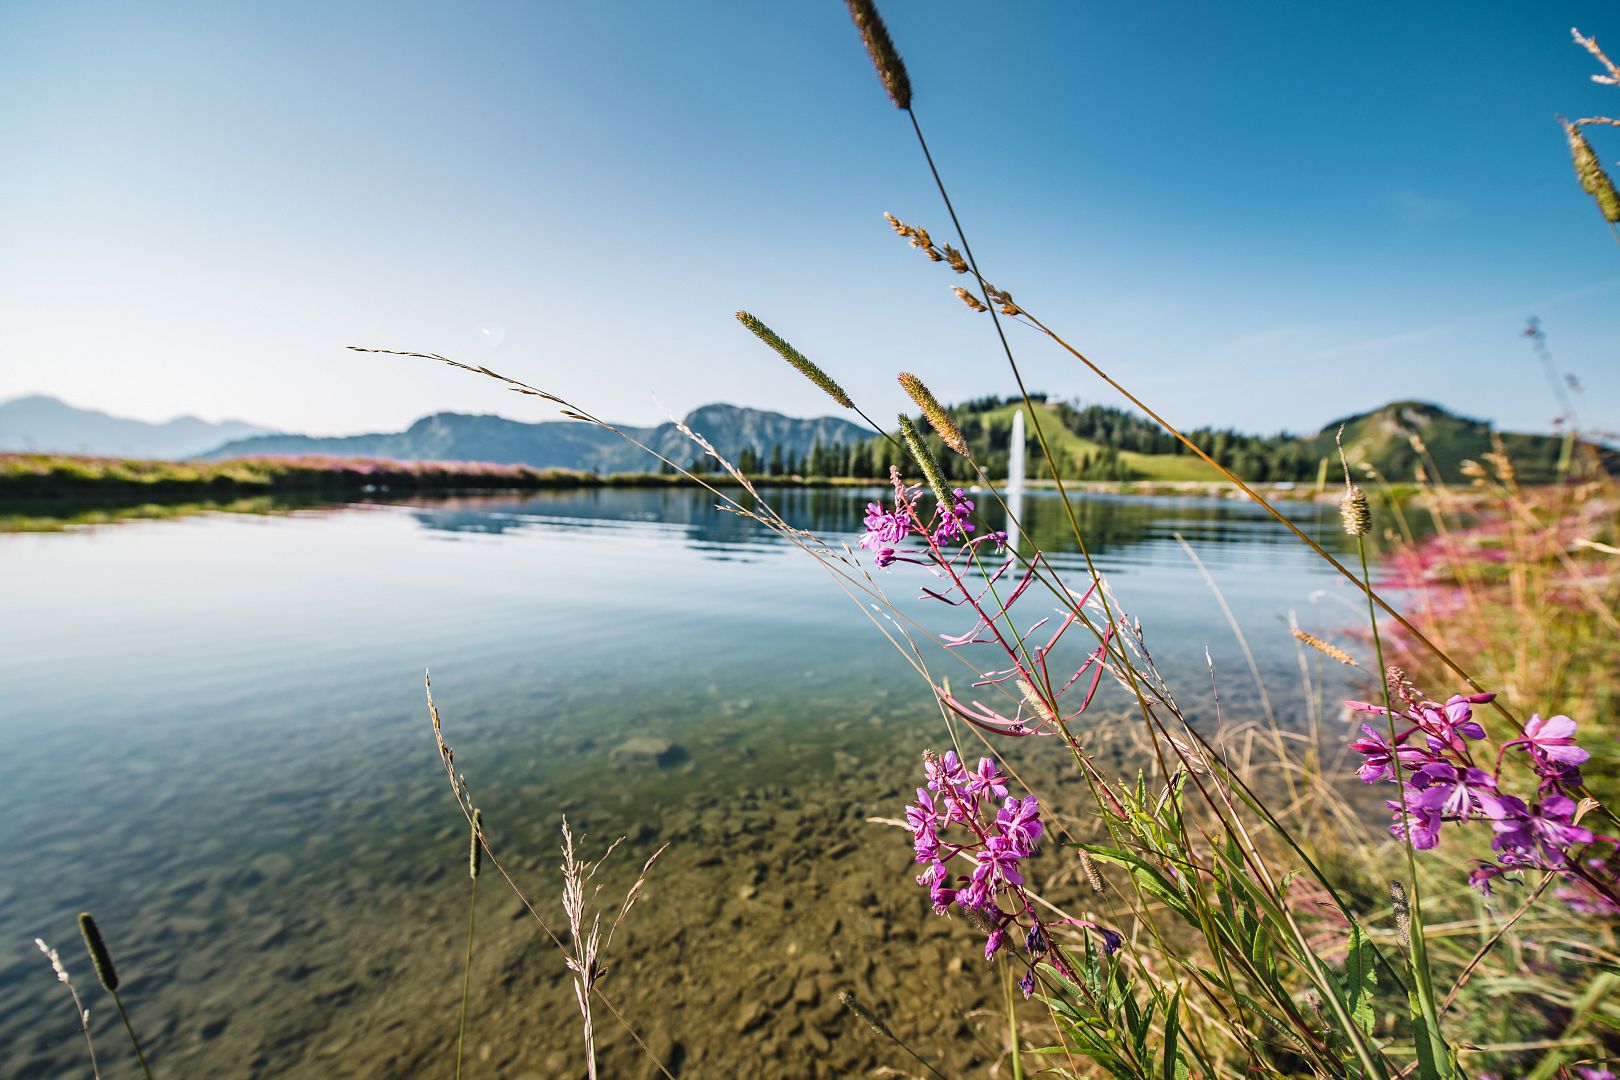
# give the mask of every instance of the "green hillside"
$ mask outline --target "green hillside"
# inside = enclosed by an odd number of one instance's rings
[[[1483,462],[1500,441],[1520,480],[1534,484],[1556,479],[1560,461],[1570,448],[1557,436],[1495,432],[1489,423],[1460,416],[1434,404],[1404,401],[1336,421],[1313,435],[1282,434],[1259,436],[1228,429],[1201,428],[1187,432],[1190,439],[1242,479],[1254,482],[1310,482],[1338,471],[1335,434],[1343,423],[1345,452],[1353,467],[1371,466],[1393,483],[1415,480],[1420,464],[1428,478],[1454,482],[1465,480],[1463,462]],[[1043,435],[1065,478],[1108,481],[1211,481],[1221,479],[1217,472],[1149,419],[1117,408],[1038,399],[1036,405]],[[1020,404],[1010,399],[984,398],[949,409],[982,468],[991,476],[1006,475],[1012,419]],[[1027,427],[1028,475],[1034,478],[1048,473],[1032,424]],[[970,479],[969,467],[935,439],[934,446],[950,479]],[[1612,472],[1618,457],[1611,449],[1592,447]],[[1577,455],[1578,463],[1592,460],[1590,453]]]

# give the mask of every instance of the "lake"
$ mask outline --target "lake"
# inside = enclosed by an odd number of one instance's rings
[[[158,1076],[410,1076],[452,1072],[468,899],[466,830],[438,761],[422,690],[428,668],[446,733],[510,871],[546,917],[560,926],[558,824],[565,812],[589,854],[626,835],[598,878],[609,919],[648,854],[669,844],[607,954],[601,989],[679,1075],[829,1076],[910,1061],[843,1010],[836,992],[852,989],[922,1054],[951,1072],[985,1067],[1005,1040],[1005,1018],[974,1013],[1000,999],[1002,970],[986,966],[971,927],[931,915],[904,832],[866,819],[898,817],[920,777],[919,753],[946,740],[926,687],[844,592],[808,556],[692,489],[583,491],[187,516],[46,533],[0,533],[0,697],[8,762],[0,799],[0,1077],[90,1075],[71,1004],[32,939],[57,945],[89,1004],[104,1076],[130,1075],[129,1051],[110,1000],[96,987],[73,922],[80,909],[95,912],[124,977],[124,998]],[[1227,724],[1262,714],[1253,680],[1215,596],[1174,535],[1193,545],[1246,633],[1280,725],[1302,729],[1309,708],[1288,615],[1324,637],[1365,620],[1355,592],[1250,504],[1219,498],[1082,496],[1078,508],[1092,554],[1147,639],[1189,717],[1213,731],[1208,647]],[[481,879],[467,1076],[582,1076],[579,1026],[561,957],[496,876]],[[852,541],[872,489],[794,489],[768,493],[788,521],[838,542]],[[1055,812],[1085,816],[1054,742],[1028,739],[1005,748]],[[968,629],[957,610],[915,600],[926,573],[903,565],[874,574],[900,608],[939,633]],[[657,1075],[601,1007],[595,1023],[604,1077]],[[1053,494],[1029,494],[1029,533],[1056,554],[1067,523]],[[1289,516],[1331,548],[1343,541],[1332,504],[1291,503]],[[1133,722],[1122,693],[1108,686],[1083,721],[1106,746],[1110,727]],[[1084,904],[1073,866],[1047,852],[1035,884]],[[1330,704],[1351,682],[1313,653],[1308,668]],[[1052,556],[1084,588],[1073,553]]]

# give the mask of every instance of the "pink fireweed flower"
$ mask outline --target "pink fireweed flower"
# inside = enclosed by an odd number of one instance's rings
[[[1466,821],[1475,816],[1497,816],[1501,802],[1496,794],[1496,779],[1482,769],[1438,761],[1421,766],[1413,776],[1413,783],[1427,797],[1436,792],[1444,792],[1444,797],[1437,808],[1446,818]]]
[[[1497,834],[1492,844],[1502,863],[1514,866],[1535,866],[1552,869],[1564,868],[1568,863],[1569,849],[1577,845],[1591,843],[1595,838],[1591,831],[1574,823],[1576,803],[1565,795],[1550,795],[1528,809],[1523,801],[1513,796],[1504,796],[1499,801],[1498,815],[1491,824]]]
[[[966,542],[969,533],[976,531],[976,527],[969,519],[976,504],[965,497],[963,489],[957,488],[952,491],[953,505],[949,507],[941,506],[938,512],[938,522],[932,535],[933,542],[938,546],[943,546],[952,539],[959,537]]]
[[[1001,835],[991,835],[975,855],[976,863],[967,886],[958,893],[958,902],[965,906],[987,908],[993,906],[993,896],[1005,887],[1023,885],[1024,879],[1018,868],[1018,861],[1023,855],[1011,839]]]
[[[1421,748],[1404,745],[1405,741],[1415,732],[1410,731],[1397,736],[1397,747],[1393,754],[1386,736],[1365,723],[1362,728],[1364,738],[1348,743],[1349,748],[1365,758],[1357,774],[1364,783],[1374,783],[1397,778],[1392,763],[1397,758],[1401,766],[1410,769],[1431,759],[1431,755]]]
[[[1013,850],[1020,855],[1032,854],[1045,828],[1039,818],[1038,802],[1036,796],[1030,795],[1023,799],[1007,798],[996,819],[996,828],[1013,846]]]
[[[1570,884],[1555,891],[1554,896],[1568,905],[1571,910],[1581,914],[1613,917],[1620,914],[1620,905],[1600,893],[1587,882],[1574,878]],[[1586,859],[1585,864],[1589,872],[1600,878],[1613,878],[1613,870],[1603,858]]]
[[[1578,725],[1570,717],[1559,715],[1544,719],[1538,714],[1531,717],[1524,724],[1522,736],[1507,743],[1506,746],[1526,745],[1533,758],[1542,761],[1551,761],[1570,766],[1579,766],[1590,758],[1589,752],[1577,745],[1574,738]]]
[[[1430,850],[1436,847],[1444,819],[1441,808],[1448,795],[1444,789],[1421,790],[1410,784],[1403,784],[1405,796],[1404,804],[1398,800],[1390,800],[1385,804],[1396,813],[1389,830],[1396,839],[1409,842],[1416,850]]]
[[[937,829],[940,823],[939,815],[926,788],[918,788],[917,801],[906,808],[906,820],[913,834],[917,862],[937,862],[939,847]]]
[[[861,548],[892,548],[906,540],[911,530],[911,517],[909,513],[901,510],[890,512],[876,502],[867,504],[864,522],[866,531],[858,542]]]
[[[946,915],[954,904],[972,925],[986,933],[986,956],[992,958],[1006,947],[1014,928],[1025,935],[1027,968],[1032,972],[1038,954],[1032,942],[1040,943],[1040,953],[1049,949],[1032,901],[1025,891],[1021,860],[1033,855],[1044,830],[1037,797],[1006,798],[998,808],[995,796],[1006,794],[1006,781],[990,759],[981,759],[973,773],[966,772],[953,752],[938,757],[930,753],[924,757],[928,783],[905,810],[918,862],[926,864],[916,882],[928,890],[935,912]],[[972,860],[971,873],[953,878],[947,866],[957,856]]]
[[[975,771],[968,776],[967,789],[970,797],[976,799],[988,793],[1000,798],[1007,795],[1006,777],[1002,775],[994,762],[986,757],[981,757]]]
[[[1477,694],[1466,697],[1459,695],[1451,697],[1444,705],[1425,704],[1417,709],[1417,723],[1432,739],[1452,749],[1460,751],[1466,746],[1465,739],[1482,740],[1486,734],[1481,724],[1472,718],[1472,705],[1493,701],[1495,694]]]
[[[967,773],[961,764],[956,751],[950,750],[938,759],[925,758],[924,768],[927,788],[932,791],[939,791],[943,788],[950,789],[967,781]]]

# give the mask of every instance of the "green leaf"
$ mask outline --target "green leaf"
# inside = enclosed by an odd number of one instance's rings
[[[1365,1034],[1371,1035],[1375,1019],[1373,1000],[1376,987],[1376,957],[1371,941],[1358,924],[1352,924],[1347,946],[1344,983],[1345,999],[1352,1018]]]
[[[1166,1012],[1164,1028],[1164,1055],[1162,1065],[1162,1080],[1189,1080],[1189,1067],[1179,1048],[1179,1006],[1182,990],[1179,984]]]

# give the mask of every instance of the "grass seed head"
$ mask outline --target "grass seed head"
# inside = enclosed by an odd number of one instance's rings
[[[918,406],[930,424],[950,449],[965,457],[970,456],[967,444],[953,420],[922,381],[912,373],[902,372],[898,377],[899,383]]]
[[[874,1034],[884,1038],[894,1039],[893,1035],[885,1022],[875,1013],[850,992],[840,990],[839,997],[844,1006],[857,1015],[869,1025]]]
[[[1359,486],[1351,483],[1340,501],[1339,507],[1342,526],[1348,535],[1358,537],[1368,533],[1371,523],[1371,514],[1370,507],[1366,494]]]
[[[119,978],[108,949],[93,917],[87,913],[81,913],[78,917],[79,926],[98,979],[106,990],[110,992],[116,991],[119,985]]]
[[[1338,662],[1350,666],[1359,666],[1356,660],[1342,649],[1308,632],[1298,628],[1293,628],[1292,633],[1295,638],[1304,644]]]
[[[1407,894],[1402,881],[1392,879],[1390,886],[1392,905],[1400,940],[1404,948],[1411,949],[1410,918],[1410,907]]]
[[[1605,219],[1612,223],[1620,222],[1620,196],[1597,155],[1584,136],[1578,125],[1561,121],[1566,132],[1572,156],[1572,163],[1581,186],[1596,202]]]
[[[476,880],[479,876],[481,871],[482,851],[481,839],[482,831],[482,811],[476,808],[473,812],[469,856],[469,875],[472,880]]]
[[[1103,893],[1105,890],[1102,878],[1095,861],[1087,851],[1080,849],[1078,853],[1081,866],[1090,887],[1094,893]]]
[[[854,403],[840,385],[822,370],[754,316],[746,311],[737,311],[736,318],[758,338],[843,407],[853,409]]]
[[[917,463],[936,498],[941,514],[949,513],[954,504],[937,460],[908,416],[901,414],[898,419],[901,435],[913,458]]]
[[[847,0],[847,5],[869,55],[889,97],[896,107],[905,110],[910,108],[911,88],[907,72],[873,0]]]
[[[989,309],[979,300],[964,288],[960,287],[955,287],[953,291],[969,308],[976,312],[984,312]]]

